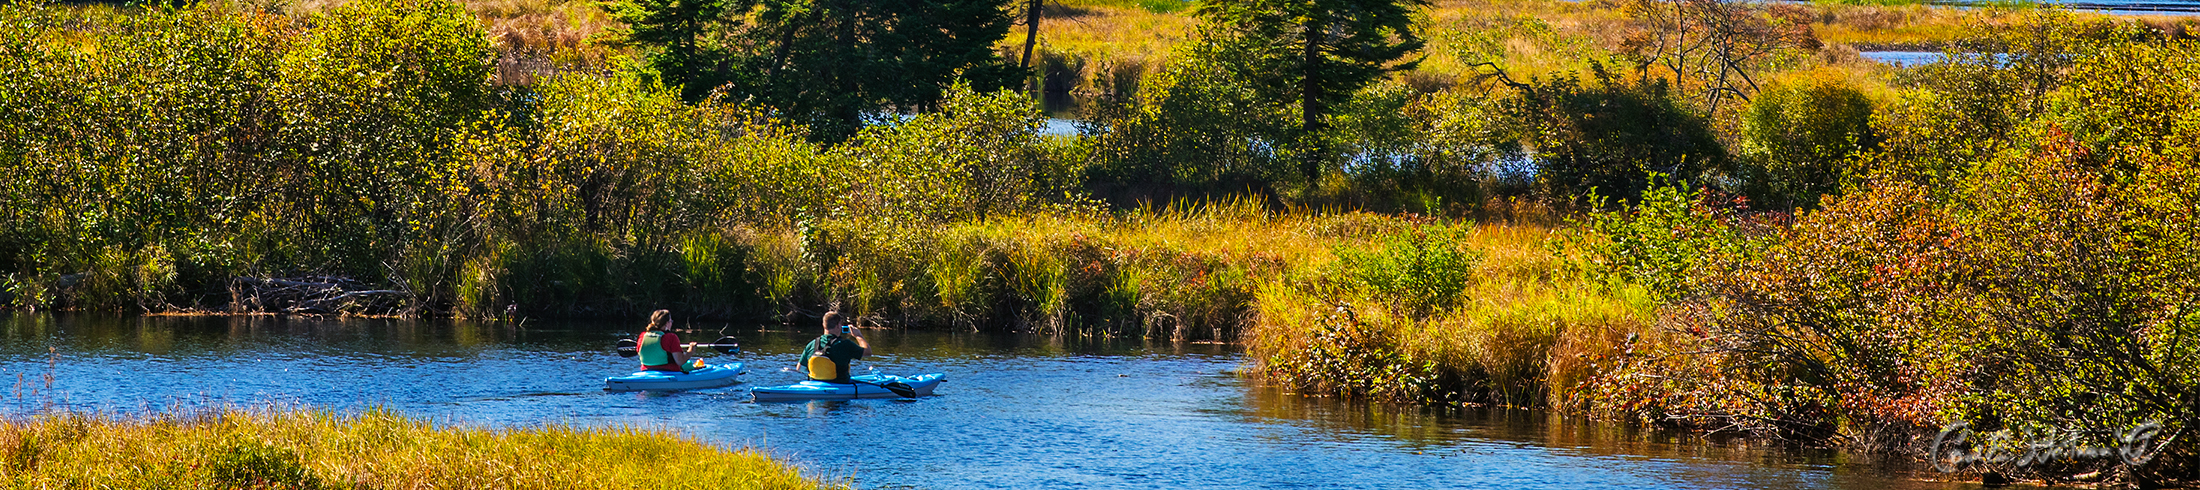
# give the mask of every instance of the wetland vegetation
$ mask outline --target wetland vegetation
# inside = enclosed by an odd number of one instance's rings
[[[7,457],[0,473],[9,488],[243,488],[299,490],[333,488],[610,488],[648,480],[667,488],[813,489],[846,488],[802,476],[793,468],[752,450],[728,450],[661,431],[625,428],[576,429],[558,426],[496,430],[432,423],[377,409],[351,416],[311,410],[214,410],[190,414],[145,415],[136,417],[57,413],[0,422],[0,443]]]
[[[818,1],[712,3],[718,10],[679,12],[667,3],[395,0],[174,6],[0,5],[0,305],[138,313],[625,317],[665,306],[704,318],[799,322],[833,304],[886,326],[1245,342],[1262,380],[1304,392],[1411,402],[1529,405],[1691,429],[1915,454],[1946,423],[1965,422],[1983,430],[2110,435],[2149,420],[2164,422],[2162,455],[2145,464],[2096,467],[2081,463],[1972,470],[2053,480],[2105,470],[2108,478],[2146,483],[2192,480],[2197,456],[2183,429],[2200,412],[2200,49],[2190,19],[2124,18],[2037,8],[1771,4],[1709,0],[1372,2],[1409,11],[1287,44],[1253,42],[1265,33],[1331,31],[1268,20],[1270,11],[1373,12],[1342,0],[1040,3],[1042,26],[1025,75],[1013,68],[1022,2],[960,25],[975,36],[899,79],[877,57],[837,64],[851,32],[897,33],[895,23],[819,29],[796,18],[745,24],[726,12],[803,16],[841,3]],[[1860,59],[1858,49],[1931,48],[1946,50],[1941,62],[1900,70]],[[1043,99],[1067,100],[1081,121],[1077,138],[1041,134]]]

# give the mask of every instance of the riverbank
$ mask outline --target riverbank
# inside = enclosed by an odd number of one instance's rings
[[[1309,393],[1338,394],[1398,402],[1439,402],[1480,405],[1583,408],[1586,381],[1601,375],[1631,339],[1649,331],[1656,302],[1637,287],[1598,281],[1588,275],[1589,264],[1563,243],[1572,230],[1539,226],[1436,224],[1401,230],[1356,247],[1338,249],[1335,264],[1261,286],[1255,300],[1256,321],[1246,339],[1255,371],[1271,382]]]
[[[438,424],[376,409],[352,416],[314,410],[263,409],[132,416],[74,413],[48,413],[0,422],[0,476],[11,488],[256,488],[279,489],[360,488],[613,488],[640,485],[656,488],[707,489],[731,488],[792,489],[844,488],[803,476],[794,468],[751,449],[725,449],[654,429],[616,428],[581,429],[555,425],[493,430]]]

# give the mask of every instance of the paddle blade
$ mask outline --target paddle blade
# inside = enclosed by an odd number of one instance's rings
[[[637,345],[634,339],[621,339],[615,345],[615,352],[622,357],[635,357],[637,354]]]
[[[917,398],[917,394],[913,387],[904,383],[896,381],[884,384],[883,387],[899,396],[906,398]]]
[[[616,353],[622,357],[632,358],[638,355],[637,349],[633,347],[622,347],[615,349]]]
[[[724,354],[734,354],[740,352],[739,340],[735,337],[727,336],[718,339],[711,344],[710,347]]]

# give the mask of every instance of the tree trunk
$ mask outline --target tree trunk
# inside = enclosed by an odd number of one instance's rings
[[[783,69],[791,50],[791,46],[794,40],[794,35],[801,25],[806,24],[806,17],[796,22],[790,22],[783,26],[780,37],[774,51],[771,63],[767,72],[765,85],[768,90],[776,90],[779,72]]]
[[[1031,0],[1027,16],[1027,37],[1023,47],[1022,60],[1019,66],[1029,71],[1032,67],[1032,57],[1042,15],[1043,0]],[[1044,86],[1044,74],[1041,74],[1037,82],[1027,82],[1032,84],[1030,88],[1037,98],[1044,100],[1044,94],[1039,92]],[[1031,75],[1027,71],[1027,81]]]
[[[1026,18],[1027,28],[1027,37],[1023,49],[1022,60],[1019,66],[1030,69],[1033,52],[1042,14],[1043,0],[1031,0]]]
[[[1321,100],[1323,96],[1318,67],[1321,60],[1321,51],[1326,35],[1326,26],[1322,23],[1323,15],[1319,12],[1309,16],[1303,27],[1304,57],[1302,61],[1302,135],[1305,145],[1302,149],[1301,162],[1301,171],[1309,186],[1316,184],[1319,177],[1321,159],[1326,150],[1318,136],[1324,127],[1323,114],[1325,108]]]

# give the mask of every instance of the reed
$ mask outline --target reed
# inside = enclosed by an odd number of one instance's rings
[[[846,487],[821,481],[753,449],[730,449],[690,440],[662,430],[638,428],[576,428],[557,424],[521,429],[489,429],[434,423],[379,409],[348,416],[327,411],[259,409],[134,416],[54,412],[0,422],[0,479],[10,488],[254,488],[285,489],[360,488],[615,488],[619,487],[785,489]]]

